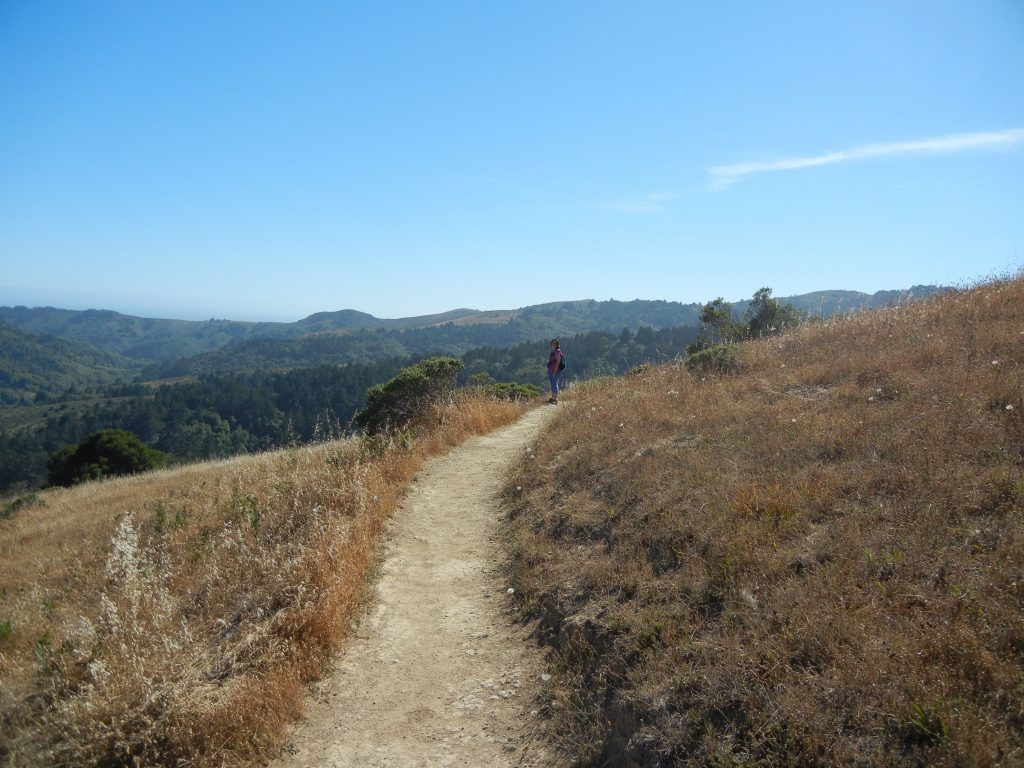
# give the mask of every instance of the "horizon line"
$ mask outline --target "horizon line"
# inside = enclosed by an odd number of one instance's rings
[[[481,314],[500,312],[511,313],[530,308],[557,304],[586,302],[605,303],[661,302],[697,306],[707,303],[700,301],[685,301],[681,299],[647,298],[618,299],[613,297],[606,299],[597,299],[592,297],[538,302],[511,308],[476,309],[468,307],[458,307],[437,312],[385,317],[350,307],[331,310],[321,310],[304,315],[294,320],[268,320],[238,319],[222,315],[213,315],[207,318],[193,317],[170,317],[157,314],[137,314],[132,311],[124,311],[96,305],[81,309],[51,304],[0,304],[0,309],[53,310],[65,312],[109,312],[138,319],[204,323],[213,321],[261,324],[281,324],[288,325],[298,323],[317,315],[328,315],[346,312],[354,312],[385,321],[394,321],[433,317],[463,311]],[[843,288],[827,288],[782,295],[772,291],[772,297],[776,299],[788,299],[829,292],[840,292],[872,296],[878,293],[910,291],[916,288],[927,288],[950,289],[956,286],[940,284],[916,284],[905,287],[883,288],[872,291]],[[742,304],[750,298],[727,299],[730,304]]]

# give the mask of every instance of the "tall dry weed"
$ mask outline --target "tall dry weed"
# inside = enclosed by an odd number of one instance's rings
[[[288,723],[301,712],[303,684],[321,675],[365,596],[366,577],[373,564],[380,532],[423,458],[467,437],[515,420],[522,410],[509,403],[469,397],[438,406],[431,428],[416,439],[345,440],[42,493],[38,502],[0,523],[0,714],[0,761],[10,766],[99,765],[246,765],[270,755]]]
[[[1024,763],[1024,280],[1014,278],[895,309],[810,324],[785,336],[738,345],[736,375],[693,375],[680,365],[656,368],[634,377],[580,387],[532,461],[519,465],[506,489],[513,511],[509,527],[517,584],[527,606],[542,619],[562,669],[553,705],[566,724],[566,747],[584,764],[708,765],[1008,765]]]

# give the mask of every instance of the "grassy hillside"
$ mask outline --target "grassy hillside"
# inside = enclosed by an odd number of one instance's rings
[[[106,352],[82,343],[70,342],[59,338],[21,331],[0,319],[0,406],[35,402],[37,394],[46,399],[59,395],[73,387],[80,390],[90,390],[132,379],[142,369],[139,364],[116,353]]]
[[[559,668],[551,708],[563,726],[565,748],[584,765],[801,765],[992,766],[1024,763],[1024,282],[1016,278],[894,309],[808,325],[789,335],[736,345],[737,370],[722,376],[666,365],[633,377],[581,386],[508,483],[514,578],[527,612],[539,617]]]
[[[430,429],[410,445],[379,439],[335,442],[39,493],[0,508],[0,764],[23,768],[62,765],[147,766],[246,766],[269,755],[285,723],[300,714],[302,684],[317,677],[342,641],[351,615],[360,603],[384,523],[423,457],[455,442],[514,420],[522,411],[510,402],[467,397],[433,412]]]

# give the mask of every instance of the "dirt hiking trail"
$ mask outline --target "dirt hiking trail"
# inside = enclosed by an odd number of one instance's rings
[[[524,625],[515,623],[502,567],[505,557],[497,537],[500,514],[499,490],[507,463],[538,439],[551,408],[536,408],[514,424],[470,441],[427,463],[389,525],[380,576],[368,610],[338,660],[333,674],[319,684],[307,704],[306,719],[299,725],[273,768],[344,768],[359,766],[556,766],[562,764],[544,741],[533,698],[544,685],[542,653]]]

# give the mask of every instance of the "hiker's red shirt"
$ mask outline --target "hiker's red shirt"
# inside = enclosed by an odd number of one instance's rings
[[[548,370],[549,375],[558,374],[559,364],[562,354],[560,349],[556,349],[551,351],[549,355]]]

